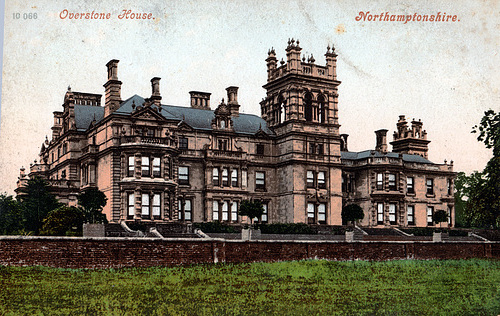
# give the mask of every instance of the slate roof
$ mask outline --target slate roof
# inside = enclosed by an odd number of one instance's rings
[[[183,121],[194,129],[205,130],[212,130],[211,122],[215,117],[213,110],[206,110],[180,106],[166,105],[162,105],[160,113],[167,119]],[[256,115],[240,113],[238,117],[232,117],[235,132],[243,134],[248,134],[252,135],[258,132],[260,129],[268,135],[275,135],[267,126],[266,122],[260,117]],[[136,94],[122,103],[119,109],[117,109],[115,113],[124,114],[131,114],[133,110],[132,105],[134,102],[136,107],[144,105],[145,99],[137,95]],[[157,108],[154,105],[152,107]]]
[[[75,105],[74,109],[75,115],[75,122],[77,130],[82,131],[87,130],[91,123],[95,119],[98,123],[104,116],[104,107],[96,106],[79,105]]]
[[[365,159],[369,157],[381,158],[386,156],[390,158],[399,158],[399,153],[389,152],[385,154],[374,150],[366,150],[359,152],[341,152],[341,159],[348,160],[360,160]],[[403,154],[402,156],[404,162],[422,163],[427,164],[432,164],[432,162],[418,155]]]

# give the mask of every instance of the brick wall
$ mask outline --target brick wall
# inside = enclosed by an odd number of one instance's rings
[[[0,237],[0,265],[28,266],[37,265],[66,268],[92,268],[168,266],[202,263],[227,262],[233,263],[262,261],[266,262],[292,260],[311,259],[348,260],[439,259],[490,258],[500,259],[500,242],[447,242],[443,243],[423,242],[354,242],[350,243],[333,241],[256,241],[248,242],[229,240],[171,239],[135,238],[82,238],[60,237]]]

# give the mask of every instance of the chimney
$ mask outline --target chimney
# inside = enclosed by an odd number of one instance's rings
[[[108,73],[108,81],[104,84],[105,90],[105,112],[104,116],[107,116],[112,113],[119,108],[121,101],[121,86],[122,82],[118,80],[117,71],[117,65],[120,60],[111,60],[106,64]]]
[[[211,93],[196,91],[189,91],[190,95],[191,107],[194,108],[201,109],[210,110],[210,97]]]
[[[233,116],[239,116],[239,108],[240,106],[237,99],[238,87],[234,86],[229,86],[231,87],[226,88],[227,94],[228,103],[227,103],[230,109],[232,117]]]
[[[160,82],[161,78],[157,77],[155,77],[151,79],[152,90],[152,94],[150,99],[156,106],[160,106],[161,104],[161,100],[162,98],[160,92]]]
[[[388,149],[387,142],[387,131],[389,131],[385,129],[381,129],[376,131],[375,130],[376,138],[376,145],[375,150],[385,154],[385,152],[386,154]]]
[[[340,134],[340,150],[346,152],[348,151],[348,145],[347,140],[349,135],[347,134]]]

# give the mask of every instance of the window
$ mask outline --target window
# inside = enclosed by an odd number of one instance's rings
[[[129,156],[128,159],[128,167],[127,176],[129,177],[133,177],[135,173],[135,157],[133,156]]]
[[[242,184],[242,187],[247,187],[247,170],[242,170],[241,180]]]
[[[219,219],[219,202],[214,200],[213,203],[212,215],[212,219],[215,221],[218,221]]]
[[[452,206],[448,206],[448,226],[449,224],[451,228],[451,222],[452,210]]]
[[[429,195],[433,195],[434,193],[433,183],[433,179],[427,179],[426,182],[427,194]]]
[[[256,190],[265,190],[265,173],[263,172],[256,172]]]
[[[150,207],[149,194],[142,193],[142,197],[141,206],[142,204],[141,213],[141,217],[144,218],[149,218],[150,214]]]
[[[146,136],[150,137],[154,137],[155,135],[155,130],[153,129],[147,128],[146,131]]]
[[[153,197],[152,210],[152,214],[155,219],[159,219],[160,218],[161,206],[161,201],[160,194],[154,194]]]
[[[378,203],[377,206],[377,224],[383,224],[384,222],[384,207],[383,203]]]
[[[127,207],[128,205],[128,210],[127,217],[132,220],[135,214],[135,197],[134,193],[129,193],[128,196],[128,202]]]
[[[453,193],[452,184],[452,180],[450,179],[448,179],[447,184],[447,191],[448,195],[452,195]]]
[[[266,223],[264,222],[268,222],[268,205],[267,203],[263,203],[262,205],[264,210],[262,215],[261,218],[261,222]]]
[[[178,216],[179,220],[191,221],[192,219],[192,201],[189,199],[184,199],[186,200],[180,199],[179,200],[179,209]]]
[[[309,188],[313,188],[314,186],[314,172],[309,170],[307,172],[307,187]]]
[[[228,145],[228,140],[226,139],[219,139],[218,142],[218,149],[223,151],[227,151]]]
[[[231,174],[231,186],[234,187],[238,187],[238,170],[236,169],[232,169]]]
[[[383,188],[383,174],[381,173],[377,173],[377,178],[376,182],[377,188],[378,190],[382,190]]]
[[[321,203],[321,204],[318,205],[318,222],[322,224],[326,223],[326,204]]]
[[[67,143],[64,143],[62,147],[62,151],[63,155],[67,153]]]
[[[153,177],[157,178],[161,177],[161,159],[158,157],[154,157],[152,162],[153,168],[152,166],[153,172]]]
[[[325,172],[323,171],[319,171],[317,175],[317,180],[318,188],[322,188],[322,189],[326,188],[325,176]]]
[[[229,186],[229,172],[228,168],[223,168],[222,171],[222,185],[226,187]]]
[[[415,217],[414,210],[414,206],[412,205],[408,205],[407,208],[407,224],[408,226],[413,225],[415,225],[415,220],[414,215]]]
[[[189,168],[187,167],[180,167],[178,168],[178,172],[179,184],[181,184],[185,185],[189,184]]]
[[[427,209],[427,224],[428,226],[432,226],[433,224],[433,220],[434,208],[432,206],[428,206]]]
[[[317,204],[313,203],[308,203],[307,206],[307,215],[308,223],[311,224],[316,224],[316,222],[322,224],[326,223],[326,204],[322,203]]]
[[[396,223],[396,204],[390,203],[389,206],[389,221],[391,225],[395,225]]]
[[[321,95],[319,96],[318,97],[319,112],[319,116],[318,120],[319,122],[324,123],[325,121],[325,100],[323,96]]]
[[[311,224],[315,223],[315,205],[312,203],[308,203],[307,206],[307,213],[308,223]]]
[[[236,222],[238,221],[238,202],[232,202],[231,207],[231,221]]]
[[[218,186],[220,185],[219,178],[219,169],[217,168],[213,168],[213,176],[212,181],[213,179],[213,184],[214,186]]]
[[[186,137],[179,137],[179,149],[184,149],[182,150],[188,149],[188,138]]]
[[[312,121],[313,117],[312,101],[312,97],[311,93],[307,93],[304,97],[305,118],[306,121]]]
[[[61,173],[61,178],[66,178],[66,170],[62,170]]]
[[[229,202],[227,201],[223,201],[222,204],[222,221],[228,221],[229,219],[229,211],[228,206]]]
[[[226,127],[226,121],[224,120],[220,120],[220,127],[221,129],[225,129]]]
[[[390,174],[388,175],[389,185],[389,190],[397,190],[396,181],[396,175],[394,174]]]
[[[323,155],[324,153],[324,145],[322,144],[318,144],[317,147],[317,152],[319,155]]]
[[[311,154],[315,154],[316,150],[316,146],[315,143],[309,143],[309,153]]]
[[[414,188],[414,178],[412,177],[407,177],[407,193],[412,194],[414,194],[415,193]]]
[[[259,155],[264,155],[264,144],[256,144],[256,154]]]
[[[149,157],[144,157],[144,155],[141,159],[141,173],[143,177],[146,177],[150,176],[150,166]]]

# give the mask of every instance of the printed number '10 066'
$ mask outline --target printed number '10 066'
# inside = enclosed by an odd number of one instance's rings
[[[37,13],[24,13],[23,12],[22,17],[24,20],[31,19],[37,19]],[[13,19],[20,19],[21,17],[21,13],[13,13]]]

